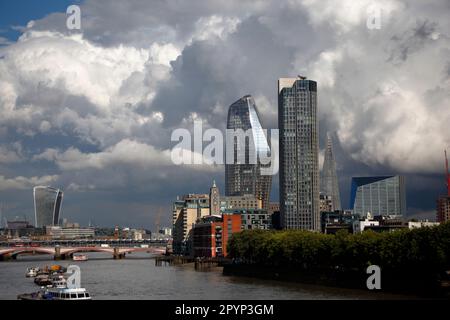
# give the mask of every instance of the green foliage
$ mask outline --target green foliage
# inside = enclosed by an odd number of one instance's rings
[[[257,230],[249,230],[235,234],[229,241],[228,248],[229,256],[245,263],[267,266],[291,266],[306,270],[314,270],[326,268],[334,268],[360,270],[364,270],[371,264],[379,265],[382,269],[396,272],[402,270],[437,273],[450,269],[450,222],[436,227],[427,227],[411,230],[404,229],[399,231],[384,233],[377,233],[369,231],[353,235],[346,232],[339,232],[335,235],[328,235],[300,230],[269,231]]]

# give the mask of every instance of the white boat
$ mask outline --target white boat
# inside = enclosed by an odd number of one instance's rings
[[[37,267],[30,267],[32,268],[27,268],[26,277],[36,277],[38,272],[39,272],[40,269]]]
[[[68,288],[65,286],[57,287],[52,287],[45,290],[44,296],[46,300],[91,300],[90,294],[89,294],[85,288]]]
[[[78,255],[73,255],[73,261],[87,261],[88,259],[87,255],[83,254],[76,254]]]
[[[78,288],[56,287],[49,288],[43,289],[41,291],[33,293],[27,294],[22,294],[18,296],[18,299],[23,300],[91,300],[90,295],[85,288]]]

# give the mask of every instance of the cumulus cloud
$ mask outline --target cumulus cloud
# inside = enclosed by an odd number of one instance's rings
[[[58,179],[58,175],[51,175],[49,176],[43,176],[39,177],[37,176],[31,177],[27,177],[19,176],[12,178],[7,178],[3,176],[0,176],[0,191],[9,190],[28,190],[38,185],[49,185],[53,183]]]
[[[318,82],[320,133],[322,149],[326,130],[335,133],[336,154],[343,181],[352,175],[364,173],[370,168],[372,174],[397,173],[431,175],[442,172],[442,149],[450,147],[450,92],[450,23],[447,16],[449,3],[443,0],[421,1],[384,0],[378,1],[341,1],[338,6],[332,1],[303,0],[275,1],[180,2],[175,0],[153,3],[143,0],[112,3],[88,0],[82,3],[83,30],[71,33],[65,26],[65,14],[53,13],[20,29],[22,35],[18,42],[0,45],[0,163],[9,176],[21,176],[16,171],[26,169],[30,176],[57,175],[53,183],[60,183],[73,193],[111,188],[152,194],[152,200],[169,202],[180,192],[205,192],[209,182],[223,171],[221,167],[197,166],[173,166],[170,160],[171,132],[178,127],[191,129],[193,120],[202,119],[206,127],[225,128],[227,107],[246,93],[254,96],[265,127],[277,127],[276,78],[303,74]],[[367,29],[366,22],[374,5],[381,10],[381,29]],[[7,189],[21,183],[16,178],[2,179],[0,188]],[[12,142],[20,142],[23,149],[11,147]],[[435,206],[433,198],[425,207]]]

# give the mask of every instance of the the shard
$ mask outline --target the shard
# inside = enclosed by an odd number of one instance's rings
[[[332,200],[332,206],[333,210],[341,210],[340,194],[338,180],[336,172],[336,163],[333,150],[332,139],[330,133],[327,133],[327,143],[321,177],[321,186],[322,192],[329,196],[331,196]]]

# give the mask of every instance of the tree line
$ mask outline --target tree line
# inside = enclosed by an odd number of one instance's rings
[[[340,231],[335,235],[324,234],[301,230],[266,231],[262,230],[247,230],[234,234],[229,241],[228,246],[229,257],[239,264],[269,267],[290,267],[300,271],[336,270],[360,272],[364,272],[369,265],[379,265],[383,272],[393,278],[403,275],[411,277],[432,280],[439,279],[450,267],[450,221],[439,226],[418,228],[412,230],[406,229],[390,232],[377,233],[370,230],[359,234],[350,234],[345,231]]]

